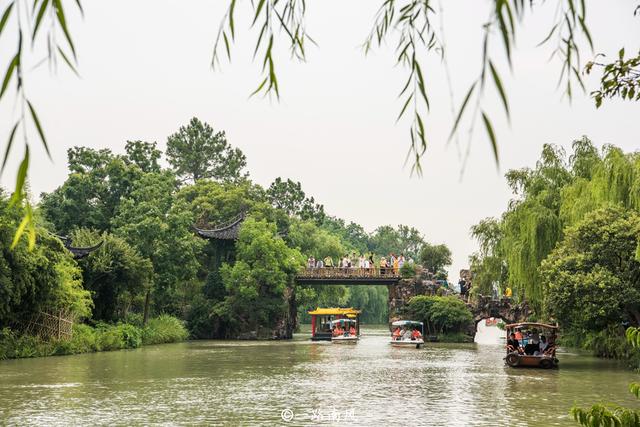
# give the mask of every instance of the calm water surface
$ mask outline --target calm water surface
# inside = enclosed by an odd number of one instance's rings
[[[386,329],[364,327],[362,340],[356,345],[333,345],[329,343],[311,343],[305,333],[288,342],[249,342],[203,341],[147,347],[136,350],[0,362],[0,425],[139,425],[143,424],[236,425],[303,425],[326,424],[380,426],[384,425],[525,426],[575,425],[566,414],[575,401],[584,405],[606,400],[637,407],[637,403],[627,391],[627,383],[640,378],[617,364],[574,353],[560,353],[561,369],[552,371],[511,369],[504,366],[502,349],[495,346],[430,344],[423,350],[393,348],[387,344]]]

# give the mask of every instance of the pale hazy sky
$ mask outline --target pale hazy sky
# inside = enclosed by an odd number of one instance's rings
[[[231,63],[214,73],[210,67],[212,44],[227,1],[112,0],[99,2],[84,1],[85,19],[70,12],[69,22],[77,45],[80,79],[62,68],[51,75],[44,66],[27,75],[27,88],[36,105],[51,145],[53,162],[48,160],[36,143],[29,175],[34,195],[60,186],[66,177],[66,149],[78,145],[124,151],[125,140],[157,141],[163,150],[168,136],[195,116],[226,132],[230,143],[245,152],[252,179],[265,186],[278,176],[301,181],[306,192],[324,205],[328,213],[362,224],[369,231],[382,224],[406,224],[419,228],[430,242],[446,243],[454,253],[453,278],[477,246],[469,237],[469,227],[485,217],[501,214],[511,197],[503,176],[508,169],[534,165],[545,142],[569,147],[572,140],[586,134],[599,146],[611,142],[629,151],[638,149],[640,103],[608,102],[598,111],[587,95],[578,94],[570,105],[556,87],[559,63],[548,60],[552,47],[535,48],[545,36],[557,2],[546,2],[519,30],[512,74],[503,66],[504,82],[510,95],[512,118],[509,126],[495,97],[488,97],[487,108],[493,113],[500,146],[500,168],[496,168],[487,139],[481,132],[473,139],[463,176],[461,150],[446,141],[452,124],[451,103],[441,62],[429,60],[425,72],[433,109],[426,122],[430,145],[423,162],[424,176],[416,179],[403,164],[408,147],[408,124],[394,122],[401,105],[396,97],[406,71],[394,65],[392,44],[365,57],[359,48],[369,30],[380,1],[308,0],[308,29],[320,47],[308,47],[308,63],[291,62],[285,53],[276,63],[281,87],[281,101],[247,97],[259,80],[259,65],[250,62],[255,33],[248,33],[248,1],[238,8],[238,38]],[[488,0],[444,1],[444,29],[455,98],[458,104],[480,67],[481,25],[488,15]],[[593,32],[596,51],[614,55],[622,45],[631,53],[640,49],[640,17],[632,18],[636,2],[630,1],[590,2],[587,20]],[[14,105],[2,101],[0,141],[6,141]],[[15,149],[11,165],[2,176],[1,186],[12,188],[20,150]],[[0,43],[0,64],[6,64],[13,45],[4,38]],[[587,79],[590,89],[597,81]],[[1,0],[2,11],[8,1]]]

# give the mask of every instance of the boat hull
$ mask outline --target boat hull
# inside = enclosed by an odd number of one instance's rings
[[[332,343],[339,344],[355,344],[358,342],[359,338],[356,336],[351,336],[343,337],[345,336],[341,336],[337,337],[333,337],[331,340]]]
[[[558,368],[558,360],[553,356],[540,356],[526,355],[514,353],[509,353],[505,358],[505,362],[508,366],[516,368],[521,367],[545,369]]]
[[[389,342],[392,346],[400,348],[421,348],[424,344],[424,340],[420,339],[418,340],[390,340]]]

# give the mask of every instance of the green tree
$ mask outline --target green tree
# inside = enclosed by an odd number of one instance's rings
[[[99,150],[83,147],[75,147],[68,150],[68,165],[70,173],[64,184],[51,193],[41,195],[42,199],[40,206],[44,216],[50,223],[54,225],[55,231],[61,234],[69,234],[75,227],[83,227],[108,232],[111,228],[111,220],[115,216],[121,201],[129,195],[133,188],[135,183],[142,175],[143,171],[124,156],[116,156],[108,149]]]
[[[286,297],[293,285],[293,280],[296,273],[303,264],[303,259],[299,251],[289,248],[281,238],[276,236],[276,226],[265,221],[257,221],[252,218],[247,218],[242,225],[237,243],[237,260],[234,265],[225,264],[221,270],[223,281],[229,294],[224,304],[230,309],[227,314],[232,320],[238,331],[258,331],[282,321],[288,315],[288,305],[293,302]]]
[[[485,295],[490,295],[493,290],[493,285],[497,284],[501,289],[506,282],[508,272],[501,246],[503,236],[500,221],[494,218],[487,218],[482,220],[471,228],[471,235],[478,241],[480,248],[479,252],[471,255],[469,259],[473,280],[472,284],[476,292]]]
[[[392,252],[397,255],[404,254],[406,257],[417,258],[422,247],[425,243],[421,233],[417,229],[403,225],[399,225],[396,229],[389,225],[377,227],[369,238],[369,250],[374,253],[380,255],[387,255]]]
[[[20,239],[14,248],[10,247],[16,229],[23,215],[23,207],[10,204],[6,196],[0,191],[0,328],[15,325],[21,326],[34,314],[40,311],[51,312],[63,312],[78,319],[89,316],[91,311],[91,299],[89,293],[81,285],[80,272],[70,253],[64,249],[61,241],[39,226],[36,227],[36,238],[38,243],[31,251],[25,239]]]
[[[584,220],[567,230],[565,238],[541,265],[543,284],[547,289],[547,309],[563,326],[579,331],[596,331],[624,322],[640,323],[640,263],[636,258],[636,252],[640,239],[640,217],[635,213],[626,211],[619,207],[611,207],[595,211],[585,216]]]
[[[152,266],[150,261],[142,256],[122,238],[106,233],[100,233],[86,229],[76,229],[72,235],[74,246],[91,246],[100,241],[104,242],[99,249],[77,263],[81,267],[84,286],[91,294],[94,306],[93,319],[112,322],[123,320],[131,308],[142,308],[142,299],[151,284]]]
[[[161,151],[157,149],[157,145],[155,142],[151,143],[137,140],[135,141],[127,141],[125,148],[128,160],[137,166],[144,172],[160,172],[160,166],[158,162],[162,155]]]
[[[428,332],[439,334],[461,332],[465,331],[473,319],[472,313],[463,301],[454,296],[429,296],[422,295],[411,298],[407,307],[408,315],[417,320],[424,321],[427,325]]]
[[[313,197],[307,197],[303,190],[300,182],[295,182],[290,179],[284,180],[278,176],[266,191],[267,200],[271,203],[274,208],[283,210],[287,215],[299,217],[304,220],[313,219],[319,224],[323,222],[325,217],[324,209],[323,205],[317,204]]]
[[[197,279],[200,263],[199,255],[204,244],[203,240],[195,236],[192,230],[194,219],[188,205],[176,197],[178,190],[175,176],[169,170],[158,173],[147,173],[142,175],[127,198],[122,200],[118,214],[112,221],[115,234],[123,238],[139,251],[142,256],[150,260],[153,266],[153,285],[151,289],[153,305],[156,311],[180,315],[184,313],[193,297],[200,289],[200,283]]]
[[[235,181],[248,175],[242,171],[246,165],[246,158],[240,149],[231,147],[228,143],[224,131],[216,132],[209,124],[205,123],[194,117],[187,126],[183,126],[174,134],[168,137],[166,155],[168,160],[179,178],[196,182],[202,179],[212,179],[218,181]]]
[[[420,260],[423,266],[433,273],[437,273],[443,271],[445,267],[449,266],[452,262],[450,249],[444,244],[434,245],[435,244],[426,243],[423,247],[420,253]]]

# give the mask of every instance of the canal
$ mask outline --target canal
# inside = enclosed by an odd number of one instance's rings
[[[307,334],[299,334],[293,341],[273,342],[201,341],[147,347],[134,350],[0,362],[0,425],[138,425],[142,424],[273,425],[339,424],[344,425],[394,425],[526,426],[575,425],[568,415],[569,408],[576,402],[585,405],[605,400],[637,407],[637,403],[627,391],[628,383],[640,378],[619,364],[568,351],[559,354],[561,369],[552,371],[511,369],[504,367],[502,347],[471,344],[429,344],[422,350],[393,348],[388,345],[385,327],[364,327],[362,340],[355,346],[309,342]]]

